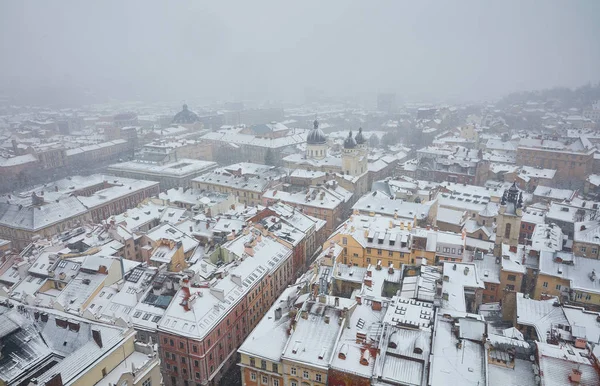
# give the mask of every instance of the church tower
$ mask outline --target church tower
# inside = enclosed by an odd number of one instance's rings
[[[494,250],[494,255],[500,257],[502,253],[502,244],[507,244],[511,246],[518,246],[519,235],[521,224],[523,200],[522,195],[514,182],[511,187],[504,192],[501,202],[497,218],[496,235]]]
[[[313,129],[309,133],[307,137],[306,155],[306,159],[324,159],[327,155],[327,151],[328,147],[327,143],[327,139],[325,135],[321,129],[319,129],[319,123],[316,119],[313,124]]]
[[[362,128],[360,128],[358,133],[355,138],[352,135],[352,131],[349,132],[349,136],[344,140],[344,147],[342,155],[342,170],[344,174],[348,174],[354,176],[359,176],[366,172],[368,168],[368,150],[365,139],[362,133]]]

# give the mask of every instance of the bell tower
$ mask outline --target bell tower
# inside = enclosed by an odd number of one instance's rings
[[[515,182],[511,187],[504,192],[501,202],[497,219],[495,233],[496,231],[496,238],[494,248],[494,255],[500,257],[502,253],[502,244],[507,244],[511,246],[518,246],[519,235],[521,224],[523,200],[522,193],[517,187]]]

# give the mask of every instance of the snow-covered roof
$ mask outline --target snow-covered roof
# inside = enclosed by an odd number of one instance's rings
[[[555,200],[569,200],[574,197],[575,193],[573,190],[567,189],[561,189],[549,187],[548,186],[538,185],[534,191],[534,196],[539,197],[547,198]]]
[[[481,342],[474,342],[467,339],[461,339],[461,344],[459,345],[459,340],[453,332],[453,319],[446,318],[438,314],[435,325],[435,331],[432,346],[432,353],[430,367],[430,385],[437,386],[452,384],[459,385],[487,385],[485,351]],[[465,319],[459,319],[460,324]]]
[[[233,262],[227,265],[225,269],[227,274],[209,288],[190,288],[190,300],[187,300],[190,311],[187,311],[181,303],[185,294],[183,289],[179,291],[160,322],[159,329],[165,331],[178,334],[183,334],[199,339],[204,338],[247,294],[251,290],[267,275],[275,270],[289,259],[291,255],[291,250],[277,241],[269,237],[261,237],[260,242],[253,232],[249,232],[221,246],[235,257]],[[253,248],[253,256],[246,258],[245,244],[255,239],[256,243]]]
[[[570,253],[543,251],[540,253],[539,266],[539,273],[561,278],[570,281],[570,289],[600,294],[600,260],[575,256]],[[570,263],[566,264],[559,261],[566,261]],[[560,256],[560,259],[555,258]]]
[[[540,300],[536,300],[525,297],[523,293],[517,293],[516,311],[518,324],[523,325],[530,326],[535,328],[538,339],[542,340],[546,340],[546,334],[550,332],[552,327],[555,327],[560,324],[567,327],[569,324],[561,306],[555,306],[556,299]]]
[[[131,161],[110,165],[107,170],[110,172],[133,172],[143,174],[150,176],[160,176],[179,177],[193,175],[197,175],[213,169],[217,167],[217,163],[215,162],[192,159],[179,159],[178,161],[164,164],[149,163],[140,161]]]
[[[580,243],[593,244],[597,245],[600,244],[600,223],[596,220],[592,221],[577,222],[575,223],[573,240]]]
[[[253,357],[263,358],[270,361],[279,362],[288,338],[287,330],[290,326],[291,320],[290,313],[299,294],[300,285],[294,285],[285,289],[261,320],[244,341],[237,351]],[[279,311],[281,311],[281,317],[277,316]]]
[[[375,194],[378,192],[369,192],[357,200],[357,201],[352,208],[355,211],[359,211],[365,214],[374,213],[405,219],[411,219],[423,220],[427,218],[435,201],[431,201],[427,203],[418,203],[410,202],[399,199],[391,199],[387,196],[382,194]]]
[[[249,134],[241,134],[241,133],[229,130],[221,130],[217,132],[210,132],[204,135],[202,139],[240,145],[274,148],[280,148],[300,144],[306,142],[306,135],[304,131],[298,130],[297,134],[288,135],[276,138],[272,138],[260,137]]]
[[[500,280],[501,264],[498,263],[496,257],[490,254],[481,255],[481,259],[474,259],[473,262],[477,267],[480,277],[485,283],[489,283],[500,284]]]
[[[481,289],[485,288],[484,281],[479,278],[479,274],[476,265],[471,263],[455,263],[445,262],[443,265],[443,271],[444,279],[442,283],[442,295],[443,293],[442,307],[449,310],[463,312],[467,312],[467,308],[464,290],[467,288]]]
[[[337,185],[334,189],[330,184],[318,187],[311,187],[305,190],[298,192],[287,192],[275,189],[270,189],[264,192],[263,198],[267,200],[280,200],[285,203],[294,204],[311,207],[329,209],[333,209],[349,201],[353,193]]]
[[[587,349],[579,349],[567,344],[556,345],[540,342],[536,342],[538,354],[537,354],[540,370],[541,384],[545,386],[561,386],[572,383],[569,378],[574,369],[581,371],[581,380],[579,384],[585,386],[594,386],[600,384],[600,376],[588,357],[588,353]]]
[[[326,296],[326,304],[315,301],[307,301],[296,317],[296,325],[282,353],[282,359],[292,363],[298,362],[326,370],[335,353],[335,344],[344,325],[342,322],[345,318],[342,312],[342,307],[350,308],[355,302],[344,298],[338,298],[340,306],[334,306],[334,298]]]
[[[578,338],[583,338],[591,343],[597,343],[600,338],[600,325],[598,322],[599,312],[595,312],[587,310],[581,307],[566,305],[563,307],[563,311],[573,331],[573,337]]]
[[[376,361],[380,357],[374,358],[370,352],[365,352],[365,345],[361,342],[357,342],[357,335],[363,334],[370,343],[375,346],[380,342],[382,330],[381,324],[387,309],[385,306],[380,310],[373,309],[370,303],[363,302],[362,304],[356,306],[349,318],[348,323],[348,328],[343,329],[341,335],[336,342],[331,359],[330,368],[336,370],[357,375],[367,379],[371,378]],[[368,361],[360,363],[362,358],[364,358]]]

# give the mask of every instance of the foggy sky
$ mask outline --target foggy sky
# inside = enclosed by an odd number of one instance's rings
[[[224,1],[199,2],[111,1],[5,1],[0,2],[0,95],[27,90],[88,90],[103,97],[157,100],[180,100],[198,98],[303,100],[306,90],[314,90],[329,96],[345,96],[365,93],[396,92],[400,98],[428,100],[494,98],[513,91],[561,86],[575,86],[600,80],[600,1],[438,1],[434,2],[368,1]]]

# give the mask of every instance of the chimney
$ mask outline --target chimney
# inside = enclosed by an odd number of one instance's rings
[[[34,317],[36,321],[39,320],[40,314],[40,312],[36,310],[34,313]]]
[[[335,297],[334,303],[335,307],[339,307],[339,297]]]
[[[274,313],[275,319],[276,320],[277,320],[281,319],[282,315],[282,311],[281,307],[277,307],[279,308],[276,308]]]
[[[68,321],[68,329],[72,331],[79,332],[80,328],[80,323],[78,322],[72,321]]]
[[[579,384],[581,382],[581,378],[582,372],[578,369],[572,369],[572,371],[569,375],[569,379],[571,382]]]
[[[369,277],[372,277],[372,270],[367,270],[366,274],[368,278]]]
[[[381,311],[382,307],[382,305],[380,301],[373,300],[372,303],[372,310],[377,311]]]
[[[381,260],[378,260],[376,268],[376,270],[381,270],[382,268]]]
[[[370,353],[369,349],[365,349],[362,355],[360,360],[360,364],[364,366],[368,366],[370,361],[371,356]]]
[[[388,273],[390,274],[394,274],[394,268],[393,263],[391,264],[390,265],[388,269]]]
[[[465,267],[464,270],[464,274],[465,276],[468,275],[469,271],[469,267]]]
[[[307,319],[308,317],[308,312],[306,310],[302,310],[301,312],[301,316],[303,319]]]
[[[41,314],[41,321],[44,322],[48,322],[49,315],[47,314],[49,313],[44,312],[42,313]]]
[[[55,323],[57,327],[63,328],[67,328],[68,325],[66,320],[61,318],[55,318]]]
[[[325,315],[324,318],[324,322],[327,324],[331,323],[330,322],[330,317],[329,315]]]
[[[54,375],[45,383],[45,386],[62,386],[64,385],[62,379],[61,375],[62,374],[58,373]]]
[[[367,287],[372,287],[372,279],[368,278],[365,278],[364,283]]]
[[[96,329],[92,329],[92,336],[97,345],[101,348],[103,347],[102,339],[100,330]]]
[[[361,305],[362,304],[362,300],[361,296],[356,296],[356,298],[355,298],[358,305]]]
[[[253,247],[251,243],[245,243],[244,246],[244,251],[247,255],[252,256],[254,256],[254,252]]]

